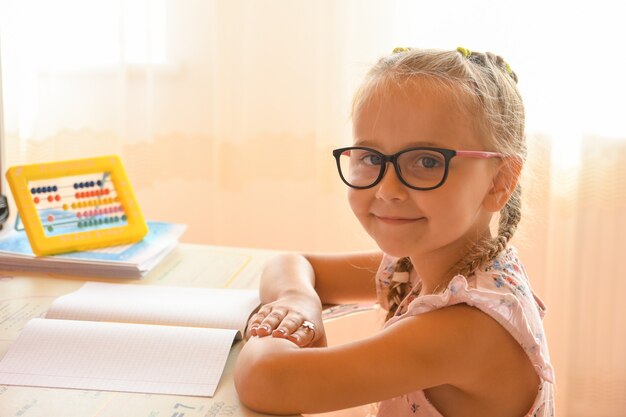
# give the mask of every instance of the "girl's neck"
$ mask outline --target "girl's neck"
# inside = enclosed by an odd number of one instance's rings
[[[411,256],[411,261],[418,277],[421,283],[420,291],[420,295],[435,294],[443,291],[447,286],[452,277],[456,274],[451,269],[456,263],[455,261],[451,262],[447,259],[440,258],[436,255],[423,255],[416,259]]]
[[[410,257],[414,269],[421,282],[421,286],[420,295],[435,294],[443,291],[451,280],[458,272],[456,267],[458,262],[467,254],[471,246],[466,243],[460,242],[455,245],[451,245],[429,252]],[[491,237],[490,231],[486,231],[486,236]]]

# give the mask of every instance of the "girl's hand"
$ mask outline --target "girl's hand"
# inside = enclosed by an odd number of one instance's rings
[[[251,317],[247,327],[246,338],[253,336],[264,337],[269,336],[287,339],[301,347],[314,346],[326,346],[326,339],[321,314],[321,309],[311,305],[307,308],[307,301],[300,299],[279,299],[279,300],[263,305],[258,312]]]

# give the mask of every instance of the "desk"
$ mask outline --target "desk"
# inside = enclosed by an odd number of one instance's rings
[[[23,327],[31,318],[42,317],[55,298],[76,290],[86,281],[94,281],[138,284],[201,287],[258,288],[259,273],[264,263],[277,252],[263,250],[241,249],[180,244],[162,263],[146,277],[139,280],[131,280],[84,278],[0,271],[0,356],[4,355]],[[0,417],[206,417],[229,416],[260,416],[240,405],[233,383],[233,370],[236,357],[242,345],[239,341],[232,349],[223,375],[214,398],[191,397],[32,387],[0,386]]]
[[[43,316],[54,299],[78,289],[87,281],[196,287],[258,288],[261,269],[267,260],[278,252],[274,251],[180,244],[161,264],[146,277],[139,280],[84,278],[0,271],[0,358],[30,319]],[[184,417],[263,416],[240,405],[233,383],[233,371],[236,358],[242,346],[242,342],[237,342],[232,348],[215,396],[211,398],[49,388],[9,386],[0,386],[0,417]],[[342,343],[356,337],[363,336],[375,330],[375,321],[364,312],[356,323],[340,319],[326,325],[329,342]],[[326,417],[365,416],[370,409],[365,406],[322,415]],[[359,329],[360,335],[354,332],[355,328]]]

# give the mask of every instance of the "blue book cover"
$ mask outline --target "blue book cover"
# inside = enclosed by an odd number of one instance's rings
[[[179,238],[185,231],[187,225],[164,222],[148,221],[149,232],[142,240],[132,244],[106,247],[99,249],[48,256],[36,256],[32,251],[26,233],[22,231],[14,230],[0,240],[0,269],[36,270],[46,272],[62,271],[71,274],[88,274],[119,269],[115,275],[126,275],[133,276],[145,274],[176,246]],[[131,272],[123,273],[120,268],[131,268]]]

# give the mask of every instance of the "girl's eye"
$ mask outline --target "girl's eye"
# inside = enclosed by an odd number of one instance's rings
[[[440,162],[435,158],[427,156],[423,156],[417,160],[418,165],[421,167],[430,169],[439,167]]]
[[[362,157],[362,161],[367,164],[372,165],[381,165],[382,161],[381,157],[379,155],[375,154],[367,154]]]

